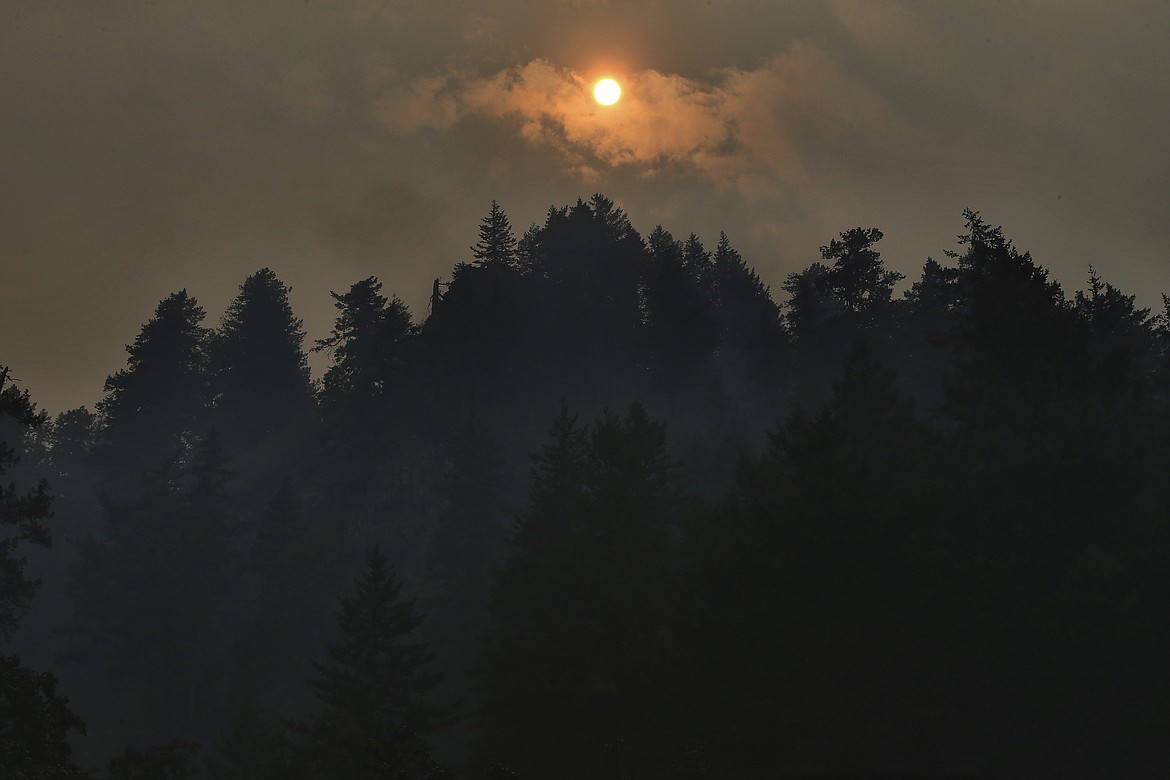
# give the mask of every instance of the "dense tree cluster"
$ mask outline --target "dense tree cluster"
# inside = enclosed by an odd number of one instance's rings
[[[1170,772],[1170,471],[1170,308],[1156,316],[1090,270],[1087,290],[1071,295],[976,212],[966,212],[960,244],[898,292],[903,276],[884,267],[878,228],[851,228],[821,247],[819,260],[784,280],[780,302],[721,233],[713,250],[657,227],[643,238],[613,202],[600,195],[550,211],[519,237],[494,201],[466,261],[434,285],[428,317],[420,321],[373,276],[331,294],[338,313],[331,333],[314,344],[331,359],[322,381],[312,383],[288,287],[268,268],[248,277],[216,328],[185,289],[162,300],[95,404],[47,419],[2,374],[0,414],[0,637],[22,650],[0,654],[0,773],[16,777],[415,778],[545,778],[1163,776]]]

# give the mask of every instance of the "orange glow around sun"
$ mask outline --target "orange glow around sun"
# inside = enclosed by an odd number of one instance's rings
[[[611,78],[604,78],[597,82],[594,87],[593,94],[598,103],[608,106],[617,103],[621,96],[621,88],[619,84]]]

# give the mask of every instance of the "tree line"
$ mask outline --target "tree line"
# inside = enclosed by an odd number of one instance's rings
[[[1087,289],[1070,295],[999,230],[968,210],[958,244],[899,292],[903,276],[884,267],[878,228],[850,228],[821,248],[818,261],[784,279],[781,303],[722,234],[711,251],[693,234],[681,241],[659,226],[643,238],[610,199],[598,196],[550,211],[518,238],[496,202],[447,283],[436,279],[426,317],[417,318],[373,276],[331,295],[338,313],[331,333],[309,345],[280,278],[267,267],[248,277],[216,327],[186,289],[161,300],[95,404],[47,418],[5,373],[0,384],[0,533],[0,774],[17,777],[212,778],[630,778],[908,776],[1163,776],[1170,767],[1170,566],[1170,308],[1155,315],[1090,270]],[[328,353],[330,366],[318,382],[308,372],[306,348]]]

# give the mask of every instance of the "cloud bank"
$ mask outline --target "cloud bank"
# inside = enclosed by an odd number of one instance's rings
[[[877,146],[897,150],[920,132],[898,117],[879,95],[848,76],[840,62],[817,45],[799,40],[755,69],[724,68],[702,80],[648,69],[617,75],[623,86],[623,99],[614,107],[599,106],[590,96],[594,79],[541,58],[482,77],[455,69],[386,88],[370,109],[376,121],[389,132],[408,133],[426,128],[443,131],[476,116],[513,124],[526,143],[558,149],[566,167],[595,181],[607,168],[631,168],[648,177],[669,170],[691,171],[726,191],[734,191],[751,200],[780,197],[790,189],[808,184],[812,169]]]

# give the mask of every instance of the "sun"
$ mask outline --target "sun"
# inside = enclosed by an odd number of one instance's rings
[[[598,103],[608,106],[616,103],[621,98],[621,86],[614,80],[610,78],[606,78],[597,82],[594,87],[593,94]]]

